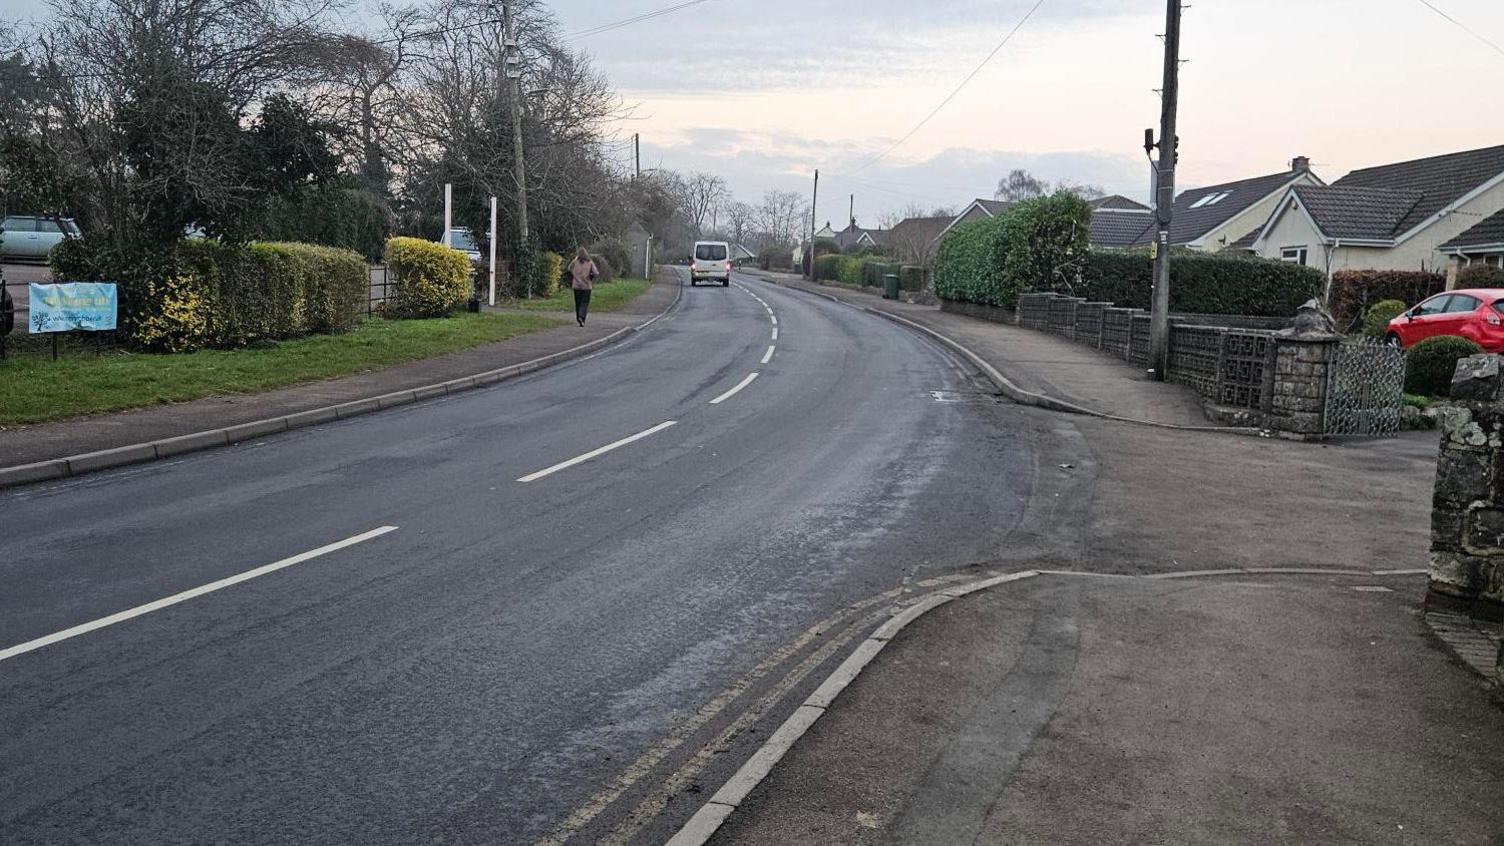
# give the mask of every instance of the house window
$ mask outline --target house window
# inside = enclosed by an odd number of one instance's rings
[[[1193,209],[1216,204],[1227,198],[1232,192],[1227,191],[1223,192],[1213,192],[1199,199],[1189,207]]]
[[[1486,257],[1484,261],[1486,265],[1494,267],[1504,267],[1504,255],[1492,255]]]
[[[1306,266],[1308,253],[1306,246],[1299,247],[1290,247],[1282,248],[1281,253],[1281,261]]]

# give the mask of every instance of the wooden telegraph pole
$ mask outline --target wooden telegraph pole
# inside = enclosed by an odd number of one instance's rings
[[[1164,71],[1160,136],[1158,145],[1156,211],[1157,232],[1155,241],[1154,280],[1151,314],[1151,336],[1150,361],[1155,379],[1163,381],[1167,378],[1169,345],[1170,260],[1171,244],[1170,234],[1174,197],[1174,177],[1176,165],[1178,140],[1176,136],[1181,0],[1167,0],[1167,20],[1164,38]]]

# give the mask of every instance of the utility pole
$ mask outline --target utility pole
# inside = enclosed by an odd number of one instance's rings
[[[503,51],[505,75],[510,84],[510,108],[513,131],[517,212],[519,241],[519,250],[525,249],[528,241],[528,230],[525,168],[521,119],[521,62],[519,45],[514,33],[511,3],[503,1],[504,37]]]
[[[1174,180],[1178,143],[1176,131],[1177,114],[1181,0],[1167,0],[1167,14],[1164,38],[1164,75],[1162,93],[1162,108],[1157,175],[1156,218],[1157,229],[1155,242],[1154,281],[1151,314],[1151,337],[1150,360],[1155,380],[1162,381],[1167,379],[1169,346],[1170,260],[1171,245],[1170,234],[1174,197]]]
[[[817,168],[814,172],[814,183],[812,197],[808,268],[807,274],[808,280],[814,281],[815,235],[817,230],[817,211],[819,172]]]
[[[641,174],[640,161],[640,133],[634,133],[633,140],[634,170],[634,178],[640,178]]]
[[[442,244],[447,247],[452,246],[452,184],[445,182],[444,191],[444,231],[441,240]]]
[[[498,201],[494,195],[490,200],[489,258],[489,305],[494,307],[496,303],[496,268]]]
[[[854,203],[854,193],[849,195],[849,220],[850,228],[854,230],[855,228]]]

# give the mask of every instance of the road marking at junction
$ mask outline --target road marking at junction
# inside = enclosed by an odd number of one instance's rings
[[[547,468],[517,479],[521,483],[529,483],[593,459],[674,426],[678,422],[670,420],[663,423]]]
[[[710,401],[710,405],[717,405],[731,398],[753,382],[760,374],[754,371],[732,388],[716,398]]]
[[[765,365],[769,363],[774,354],[776,347],[775,345],[769,345],[765,354],[761,360],[761,364]]]
[[[383,526],[318,548],[129,609],[1,650],[0,657],[1,661],[137,617],[317,558],[330,553],[356,545],[397,530],[397,526]]]

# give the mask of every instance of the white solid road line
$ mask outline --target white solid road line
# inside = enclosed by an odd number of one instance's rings
[[[732,388],[716,398],[710,401],[710,405],[717,405],[729,399],[738,393],[754,381],[758,376],[759,372],[753,372]]]
[[[674,426],[678,422],[670,420],[633,435],[627,437],[550,467],[522,477],[516,480],[521,483],[533,482],[563,470],[585,462]]]
[[[775,345],[770,345],[761,360],[761,364],[764,365],[768,364],[774,354],[776,347]]]
[[[268,574],[375,538],[396,530],[396,526],[383,526],[322,547],[191,589],[148,603],[4,649],[0,651],[1,661],[143,615]]]

